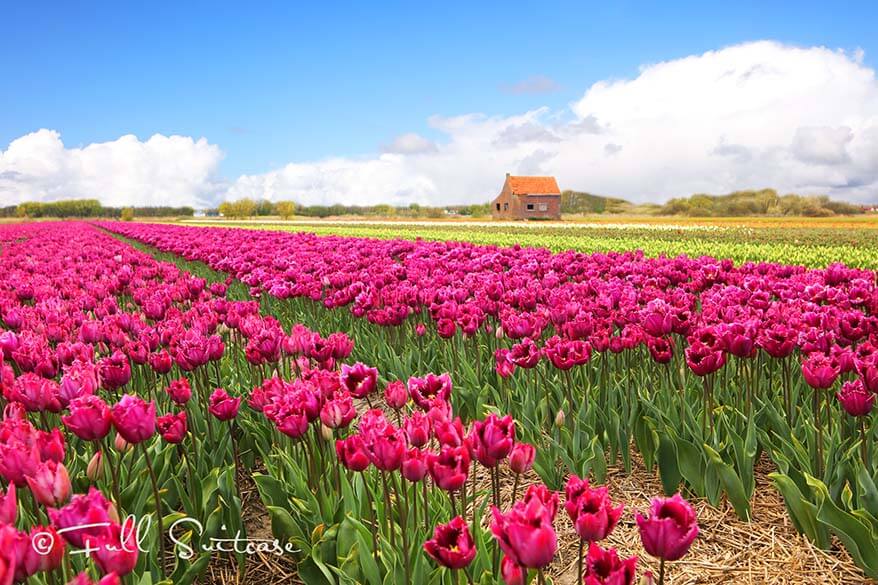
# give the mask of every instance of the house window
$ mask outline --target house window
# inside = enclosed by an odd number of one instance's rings
[[[500,203],[497,203],[496,206],[496,210],[499,211],[500,209]]]
[[[540,211],[544,212],[548,210],[548,205],[546,204],[539,204],[539,211]]]
[[[508,203],[504,203],[503,206],[503,211],[508,210]]]
[[[532,210],[534,209],[534,205],[532,204],[527,204],[527,210],[531,211]]]

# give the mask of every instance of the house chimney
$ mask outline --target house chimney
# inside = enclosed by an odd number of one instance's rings
[[[510,178],[510,174],[508,171],[506,174],[507,179],[509,176]]]

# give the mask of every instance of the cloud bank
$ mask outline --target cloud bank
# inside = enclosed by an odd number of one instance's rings
[[[0,200],[96,196],[108,203],[195,204],[245,196],[295,200],[307,204],[349,203],[440,204],[487,201],[499,191],[504,172],[557,175],[560,186],[647,202],[699,192],[720,193],[745,188],[773,187],[783,192],[822,193],[853,201],[878,202],[878,84],[874,70],[863,65],[861,51],[849,53],[820,47],[802,48],[764,41],[737,45],[690,57],[642,66],[634,78],[599,81],[561,112],[542,107],[510,116],[475,114],[430,117],[427,123],[440,140],[429,140],[414,132],[401,135],[372,155],[291,163],[261,174],[248,175],[226,182],[218,174],[221,150],[204,139],[157,135],[142,143],[132,136],[79,149],[65,148],[56,132],[42,130],[15,140],[0,156]]]

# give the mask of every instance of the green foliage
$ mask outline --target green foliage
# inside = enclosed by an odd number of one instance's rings
[[[135,215],[134,208],[128,207],[121,210],[120,219],[123,221],[132,221]]]
[[[822,217],[859,214],[864,212],[862,207],[849,203],[831,200],[826,196],[805,196],[790,194],[780,196],[772,189],[738,191],[724,195],[695,194],[687,198],[675,198],[670,200],[658,210],[658,215],[683,215],[691,217],[729,217],[766,215],[771,216],[791,216]]]
[[[102,206],[98,199],[72,199],[47,202],[25,202],[15,206],[8,206],[0,209],[0,217],[41,218],[67,218],[122,217],[123,208]],[[187,206],[178,207],[160,206],[129,207],[137,217],[166,217],[189,216],[194,215],[194,208]]]
[[[561,193],[561,212],[564,214],[588,214],[619,213],[631,213],[634,209],[633,204],[623,199],[606,197],[578,191],[566,190]]]

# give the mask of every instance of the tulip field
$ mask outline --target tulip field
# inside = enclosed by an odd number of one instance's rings
[[[131,585],[246,582],[328,584],[517,584],[869,583],[878,576],[878,451],[872,414],[878,382],[878,264],[870,230],[795,242],[764,239],[752,250],[731,234],[709,241],[676,232],[647,241],[646,232],[581,240],[562,231],[480,230],[338,226],[293,231],[118,222],[0,223],[0,479],[0,583]],[[796,545],[829,569],[799,574],[794,563],[753,571],[754,559],[729,553],[723,563],[692,560],[701,552],[726,546],[728,531],[748,531],[765,549]],[[767,520],[765,501],[773,498],[780,512]]]

